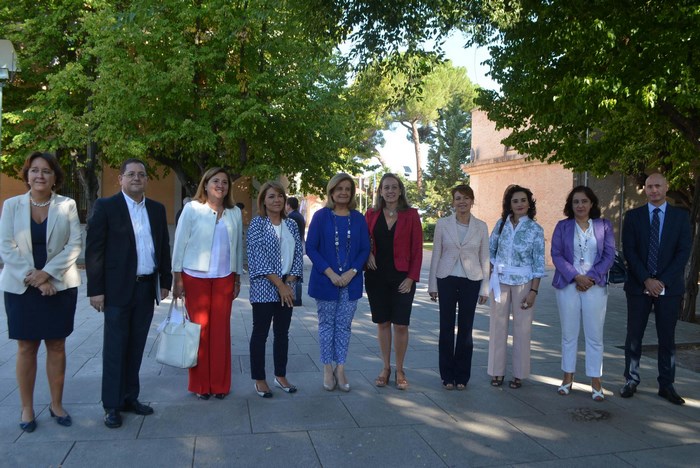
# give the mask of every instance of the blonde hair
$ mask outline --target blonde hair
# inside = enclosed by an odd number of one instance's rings
[[[356,188],[353,177],[346,173],[338,173],[330,179],[327,185],[326,194],[327,194],[326,207],[334,210],[335,204],[332,197],[333,192],[338,185],[342,182],[346,180],[350,181],[351,185],[351,198],[348,204],[348,209],[353,210],[356,208],[356,201],[355,196],[356,192]]]
[[[267,216],[267,211],[264,202],[266,195],[269,190],[273,190],[284,197],[283,208],[286,203],[287,198],[284,187],[280,183],[276,181],[266,181],[261,187],[257,199],[257,208],[259,216]],[[287,217],[284,209],[282,209],[280,214],[283,219]]]
[[[398,200],[397,209],[400,211],[410,208],[410,206],[407,200],[406,195],[405,186],[399,177],[392,173],[386,173],[381,178],[377,188],[373,208],[376,212],[381,210],[387,205],[381,195],[381,188],[385,179],[392,178],[396,180],[399,186],[400,192]]]
[[[206,186],[212,177],[219,173],[225,174],[227,178],[229,186],[228,192],[224,200],[224,208],[229,209],[235,207],[236,205],[233,195],[232,179],[228,171],[220,167],[213,167],[207,170],[206,170],[198,186],[196,193],[192,199],[202,203],[206,203],[207,199]]]

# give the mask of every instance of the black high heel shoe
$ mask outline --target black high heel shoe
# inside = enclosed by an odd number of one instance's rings
[[[51,407],[52,406],[49,406],[49,410],[51,418],[56,418],[57,423],[62,426],[67,427],[71,426],[72,424],[72,419],[68,412],[63,416],[59,416],[54,413]]]

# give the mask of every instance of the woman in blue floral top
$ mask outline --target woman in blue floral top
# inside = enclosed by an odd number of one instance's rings
[[[521,387],[523,379],[528,378],[530,371],[530,351],[531,329],[534,312],[534,305],[538,292],[540,280],[545,275],[544,262],[544,233],[542,227],[533,220],[536,214],[536,203],[530,190],[517,185],[511,185],[504,194],[502,215],[491,234],[489,243],[492,272],[490,281],[491,297],[490,330],[488,364],[488,374],[492,376],[491,386],[502,386],[505,374],[509,316],[513,314],[513,378],[509,383],[510,387],[516,389]]]

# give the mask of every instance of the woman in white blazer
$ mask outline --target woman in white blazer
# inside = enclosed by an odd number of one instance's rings
[[[71,426],[72,419],[62,406],[62,399],[66,367],[65,338],[72,333],[77,299],[77,288],[80,284],[80,277],[76,264],[82,245],[79,217],[74,200],[55,194],[65,176],[56,158],[52,154],[35,152],[27,158],[22,169],[22,176],[30,192],[5,200],[0,221],[0,252],[4,266],[0,275],[0,287],[4,292],[9,338],[18,341],[16,372],[22,408],[20,427],[26,432],[33,432],[37,427],[33,405],[33,397],[37,368],[37,353],[43,339],[47,350],[46,369],[51,398],[49,412],[61,426]]]
[[[206,171],[191,202],[184,207],[176,229],[172,260],[174,279],[173,294],[176,299],[185,295],[185,304],[192,321],[201,325],[201,331],[197,365],[189,370],[188,390],[205,401],[212,395],[221,400],[230,392],[231,380],[231,346],[230,323],[232,302],[240,293],[240,275],[242,271],[242,235],[243,229],[241,211],[235,204],[231,188],[231,177],[224,168],[214,167]]]
[[[453,202],[454,214],[438,221],[435,229],[433,250],[430,268],[428,293],[433,301],[439,301],[440,323],[439,346],[439,365],[443,387],[448,390],[456,389],[464,390],[470,378],[473,347],[472,331],[476,305],[485,303],[488,296],[488,281],[484,281],[489,275],[489,248],[488,229],[486,224],[471,214],[471,208],[474,202],[474,191],[467,185],[459,185],[451,190]],[[458,327],[456,343],[454,330],[456,317]]]

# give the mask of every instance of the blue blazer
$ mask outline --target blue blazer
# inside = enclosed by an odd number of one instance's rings
[[[688,213],[682,209],[667,205],[663,223],[659,248],[657,266],[657,278],[665,284],[665,295],[681,295],[685,292],[684,271],[691,251],[691,231]],[[628,279],[625,283],[624,290],[630,294],[643,294],[644,288],[644,281],[651,276],[647,268],[647,264],[650,224],[648,204],[628,211],[625,215],[623,227],[623,251],[628,271]]]
[[[279,302],[281,301],[277,288],[272,281],[268,279],[266,275],[275,274],[282,278],[282,268],[280,242],[272,224],[268,217],[257,216],[251,220],[247,234],[247,252],[250,282],[250,303]],[[294,256],[289,274],[298,277],[301,281],[303,273],[303,258],[301,241],[296,222],[288,218],[282,220],[293,236],[295,241]]]
[[[552,238],[551,255],[556,269],[552,285],[558,289],[562,289],[573,282],[575,277],[578,273],[573,264],[574,260],[574,250],[575,218],[560,220],[555,228]],[[604,287],[607,283],[607,274],[613,264],[615,255],[615,242],[612,224],[609,220],[599,218],[592,220],[593,231],[597,246],[595,261],[587,275],[593,279],[597,285]]]
[[[332,210],[328,208],[322,208],[315,213],[309,227],[306,240],[306,253],[313,263],[313,267],[310,274],[308,292],[309,296],[321,300],[339,300],[339,290],[323,272],[330,266],[334,272],[340,274],[335,245],[335,235]],[[353,267],[359,271],[347,286],[350,300],[356,300],[362,297],[363,289],[362,272],[370,251],[369,232],[364,215],[355,210],[350,210],[350,218],[351,232],[350,237],[350,253],[348,270]]]

